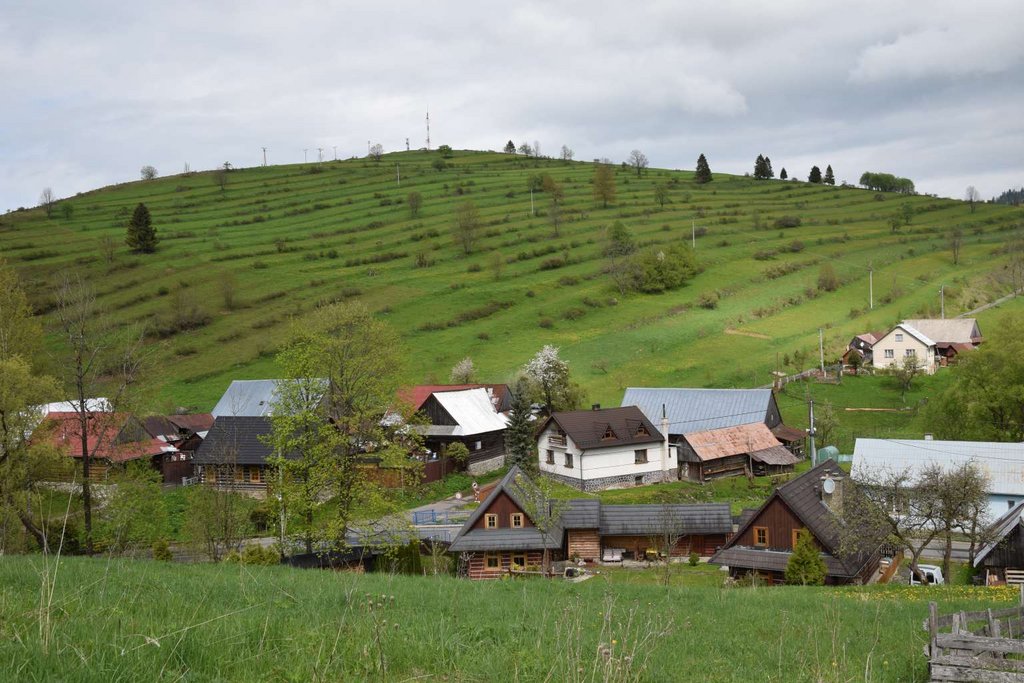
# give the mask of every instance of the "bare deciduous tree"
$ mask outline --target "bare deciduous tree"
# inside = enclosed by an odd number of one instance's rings
[[[648,160],[645,154],[639,150],[635,149],[631,151],[631,152],[628,158],[628,162],[636,171],[638,177],[640,177],[643,170],[647,168],[649,164]]]
[[[460,247],[466,255],[472,253],[476,244],[481,224],[480,212],[472,201],[466,201],[456,208],[453,227],[453,237],[456,245]]]
[[[574,151],[566,145],[561,146],[560,156],[561,160],[566,161],[572,161],[574,156]]]
[[[974,185],[969,185],[965,191],[965,199],[969,204],[971,213],[974,213],[976,209],[976,203],[980,201],[981,197],[979,192]]]
[[[963,230],[958,226],[950,230],[949,239],[949,244],[951,249],[953,264],[958,265],[959,263],[960,253],[963,242]]]
[[[369,157],[375,161],[379,162],[383,156],[384,152],[383,146],[379,143],[372,146],[369,150]]]
[[[151,165],[146,165],[141,168],[140,173],[141,179],[146,181],[151,180],[157,177],[158,173],[156,168]]]
[[[52,214],[56,199],[53,190],[49,187],[45,187],[41,193],[39,203],[40,206],[45,209],[48,218],[52,216]]]

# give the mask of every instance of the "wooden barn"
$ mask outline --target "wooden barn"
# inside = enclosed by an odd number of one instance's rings
[[[212,415],[208,414],[178,414],[166,416],[152,416],[144,419],[143,424],[148,434],[158,440],[173,446],[175,450],[163,454],[160,467],[165,484],[180,485],[194,476],[194,456],[206,435],[213,425],[214,419]]]
[[[982,575],[986,585],[1019,584],[1024,583],[1024,516],[1024,501],[1017,504],[992,524],[988,534],[990,540],[975,557],[974,564],[976,575]]]
[[[771,583],[783,583],[785,570],[795,545],[799,530],[809,530],[820,549],[827,568],[826,585],[866,583],[877,569],[880,558],[880,544],[866,544],[856,552],[848,555],[840,554],[840,523],[834,510],[839,508],[847,476],[834,460],[829,459],[796,478],[778,487],[758,510],[748,516],[735,535],[709,561],[727,567],[731,577],[739,579],[754,572]]]
[[[86,448],[90,458],[90,481],[104,481],[113,469],[133,461],[146,461],[156,470],[162,471],[164,457],[177,452],[176,448],[149,435],[140,421],[130,415],[112,412],[89,413],[86,443]],[[50,412],[42,419],[38,433],[45,433],[59,449],[80,463],[83,457],[80,419],[78,412]]]
[[[486,387],[447,391],[432,391],[417,410],[429,420],[429,424],[420,428],[424,437],[424,445],[432,456],[428,460],[443,458],[448,447],[455,442],[464,444],[470,453],[465,467],[470,473],[477,474],[496,469],[503,465],[505,456],[504,433],[507,423],[506,416],[496,409],[502,404],[497,402],[493,391]]]
[[[679,449],[680,470],[682,478],[702,482],[723,477],[750,474],[759,476],[793,471],[798,458],[778,440],[771,430],[764,423],[750,423],[686,434]]]

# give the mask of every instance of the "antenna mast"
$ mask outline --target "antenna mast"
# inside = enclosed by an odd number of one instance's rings
[[[426,147],[428,151],[431,149],[430,130],[430,126],[429,109],[428,107],[426,114]]]

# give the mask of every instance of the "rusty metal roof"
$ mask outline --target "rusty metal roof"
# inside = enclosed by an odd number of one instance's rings
[[[740,454],[762,451],[781,445],[770,429],[764,423],[758,422],[687,434],[685,438],[700,460],[707,461]]]

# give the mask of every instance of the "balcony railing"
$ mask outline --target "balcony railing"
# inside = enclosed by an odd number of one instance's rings
[[[563,446],[567,446],[566,435],[550,435],[548,438],[548,443],[554,445]]]

